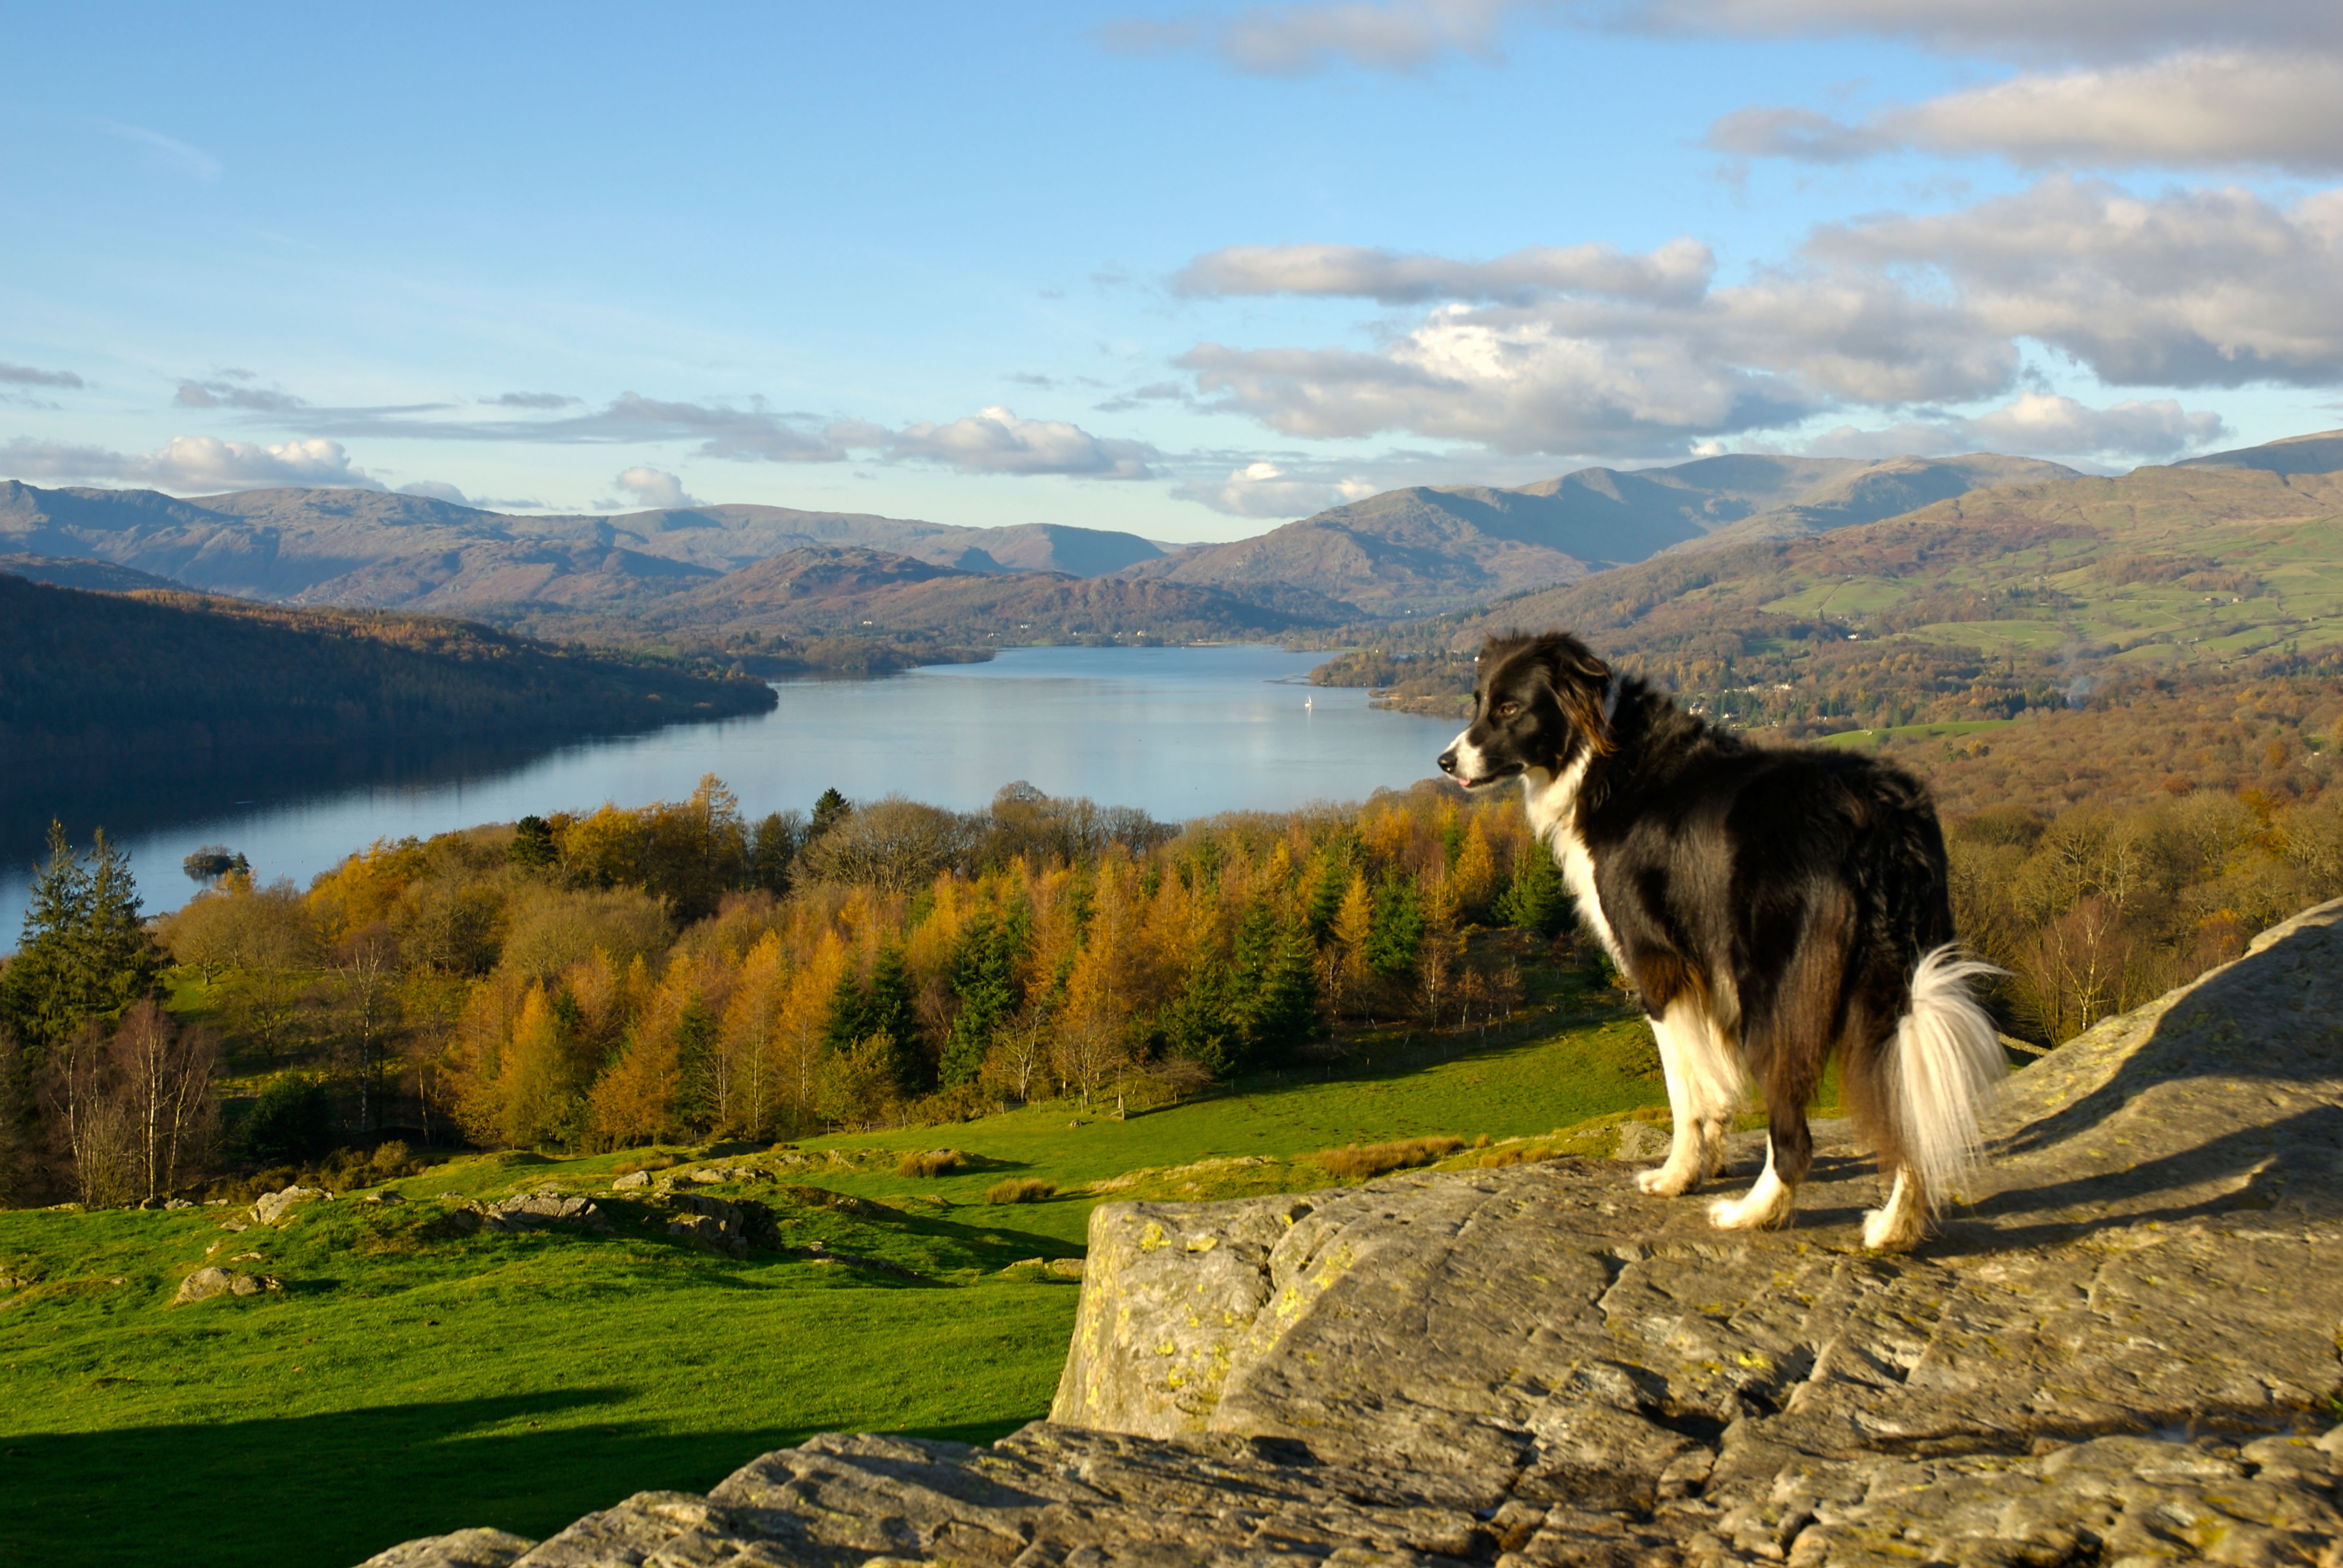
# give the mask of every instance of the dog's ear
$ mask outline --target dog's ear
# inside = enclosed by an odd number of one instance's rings
[[[1557,633],[1547,641],[1542,661],[1562,709],[1597,755],[1608,755],[1617,746],[1604,708],[1604,693],[1612,675],[1609,666],[1575,638]]]

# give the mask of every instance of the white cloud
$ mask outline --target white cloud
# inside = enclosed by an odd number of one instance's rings
[[[1528,247],[1488,262],[1462,262],[1438,256],[1338,245],[1231,246],[1198,256],[1171,279],[1173,292],[1192,297],[1282,295],[1370,297],[1384,304],[1411,304],[1440,299],[1523,303],[1555,292],[1584,292],[1630,298],[1664,300],[1696,297],[1706,289],[1715,266],[1713,252],[1695,240],[1679,237],[1645,255],[1628,254],[1606,243],[1564,247]]]
[[[2107,385],[2197,387],[2273,382],[2322,386],[2343,378],[2343,190],[2323,192],[2284,208],[2243,190],[2181,191],[2146,200],[2108,186],[2054,176],[2021,193],[1938,216],[1875,217],[1817,229],[1791,266],[1759,271],[1747,281],[1676,297],[1618,297],[1587,288],[1508,306],[1442,305],[1377,348],[1197,346],[1181,359],[1207,405],[1250,415],[1285,435],[1333,439],[1402,430],[1515,454],[1666,456],[1694,441],[1795,425],[1835,408],[1943,407],[2010,394],[2027,339],[2070,356]],[[1373,266],[1307,267],[1254,269],[1373,298],[1393,281]],[[1479,265],[1413,257],[1411,276],[1481,289]]]
[[[941,462],[967,474],[1058,475],[1119,479],[1151,477],[1156,449],[1144,443],[1096,437],[1068,422],[1021,418],[1007,407],[994,407],[948,423],[917,423],[882,437],[888,457]],[[865,430],[850,443],[858,446],[882,444]]]
[[[613,481],[619,488],[629,493],[643,508],[658,509],[678,509],[705,504],[686,493],[679,476],[650,467],[636,466],[620,472]]]
[[[2322,386],[2343,377],[2343,188],[2319,192],[2283,207],[2242,188],[2182,190],[2147,200],[2107,185],[2053,176],[2021,193],[1938,216],[1882,218],[1820,230],[1809,248],[1820,258],[1883,274],[1908,268],[1933,269],[1985,331],[1998,338],[2033,337],[2072,356],[2107,384],[2175,387],[2237,386],[2259,381]]]
[[[1907,455],[1933,456],[1982,450],[2088,461],[2102,459],[2161,460],[2207,448],[2231,433],[2217,413],[2185,410],[2176,399],[2127,400],[2095,409],[2069,397],[2028,392],[1984,415],[1906,420],[1883,428],[1865,429],[1845,424],[1805,442],[1799,449],[1807,456],[1874,458]]]
[[[437,499],[468,507],[474,505],[457,486],[441,481],[422,480],[398,486],[397,493]]]
[[[1489,64],[1500,58],[1499,38],[1511,15],[1525,10],[1553,10],[1551,0],[1334,0],[1331,3],[1255,5],[1231,15],[1203,16],[1169,24],[1149,19],[1126,19],[1108,24],[1097,34],[1102,45],[1119,53],[1148,55],[1206,48],[1230,67],[1247,74],[1290,76],[1312,75],[1338,63],[1363,69],[1412,74],[1423,72],[1450,55],[1461,54]]]
[[[0,383],[71,388],[81,388],[85,384],[78,375],[69,371],[51,371],[0,362]]]
[[[1889,108],[1855,126],[1806,109],[1753,106],[1723,116],[1709,128],[1707,145],[1738,156],[1775,156],[1813,163],[1843,163],[1901,146],[1945,156],[1993,155],[2029,166],[2055,165],[2188,166],[2270,166],[2303,173],[2343,169],[2343,55],[2226,52],[2182,54],[2144,64],[2029,75],[1911,106]]]
[[[1284,519],[1302,517],[1379,492],[1384,486],[1358,476],[1333,477],[1324,474],[1296,473],[1263,459],[1234,468],[1223,478],[1193,480],[1175,487],[1171,493],[1177,498],[1196,502],[1225,514],[1247,518]]]
[[[319,437],[266,445],[183,435],[154,452],[125,455],[98,447],[20,438],[0,447],[0,468],[15,477],[126,482],[167,490],[194,493],[282,487],[337,487],[382,489],[381,483],[351,464],[341,443]]]

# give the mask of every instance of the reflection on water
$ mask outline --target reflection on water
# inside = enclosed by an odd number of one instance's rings
[[[374,838],[421,835],[524,815],[684,797],[708,771],[725,779],[750,814],[807,807],[827,787],[863,799],[894,791],[958,809],[983,806],[1005,781],[1026,779],[1052,795],[1084,795],[1175,820],[1236,809],[1282,809],[1317,799],[1355,799],[1429,776],[1453,724],[1370,709],[1363,691],[1311,689],[1298,682],[1324,656],[1256,647],[1190,648],[1041,648],[1007,651],[990,663],[929,668],[879,680],[787,682],[770,714],[548,747],[485,745],[232,759],[166,781],[0,789],[0,947],[14,947],[29,879],[53,814],[85,845],[96,824],[128,849],[150,913],[176,907],[194,890],[178,866],[196,846],[216,841],[246,854],[259,877],[307,879]]]

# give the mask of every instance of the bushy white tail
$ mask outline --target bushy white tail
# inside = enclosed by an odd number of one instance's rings
[[[2001,974],[1996,967],[1962,956],[1956,945],[1947,944],[1926,954],[1913,975],[1910,1010],[1899,1022],[1896,1040],[1886,1068],[1887,1087],[1899,1142],[1922,1187],[1928,1210],[1937,1210],[1976,1162],[1980,1141],[1980,1122],[2005,1071],[2006,1059],[1993,1021],[1968,990],[1971,978]]]

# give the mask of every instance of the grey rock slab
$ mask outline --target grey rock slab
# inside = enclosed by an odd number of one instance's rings
[[[206,1267],[194,1271],[182,1281],[172,1304],[185,1304],[198,1302],[226,1293],[232,1289],[235,1276],[227,1271],[216,1267]]]
[[[556,1226],[605,1232],[612,1228],[599,1208],[588,1198],[538,1191],[508,1198],[482,1210],[482,1226],[489,1231],[508,1231]]]
[[[1882,1186],[1845,1126],[1817,1125],[1817,1156],[1793,1223],[1778,1232],[1718,1232],[1700,1200],[1645,1197],[1621,1161],[1566,1160],[1455,1173],[1411,1172],[1348,1190],[1222,1203],[1120,1202],[1094,1210],[1078,1321],[1051,1415],[986,1450],[876,1436],[828,1436],[755,1460],[705,1496],[647,1493],[576,1523],[519,1560],[532,1565],[944,1562],[1010,1563],[2291,1563],[2343,1568],[2334,1401],[2343,1396],[2343,900],[2266,932],[2238,961],[2094,1030],[2016,1075],[1991,1124],[1987,1162],[1934,1235],[1908,1256],[1865,1252],[1858,1229]],[[1759,1139],[1740,1138],[1728,1194],[1755,1175]]]

